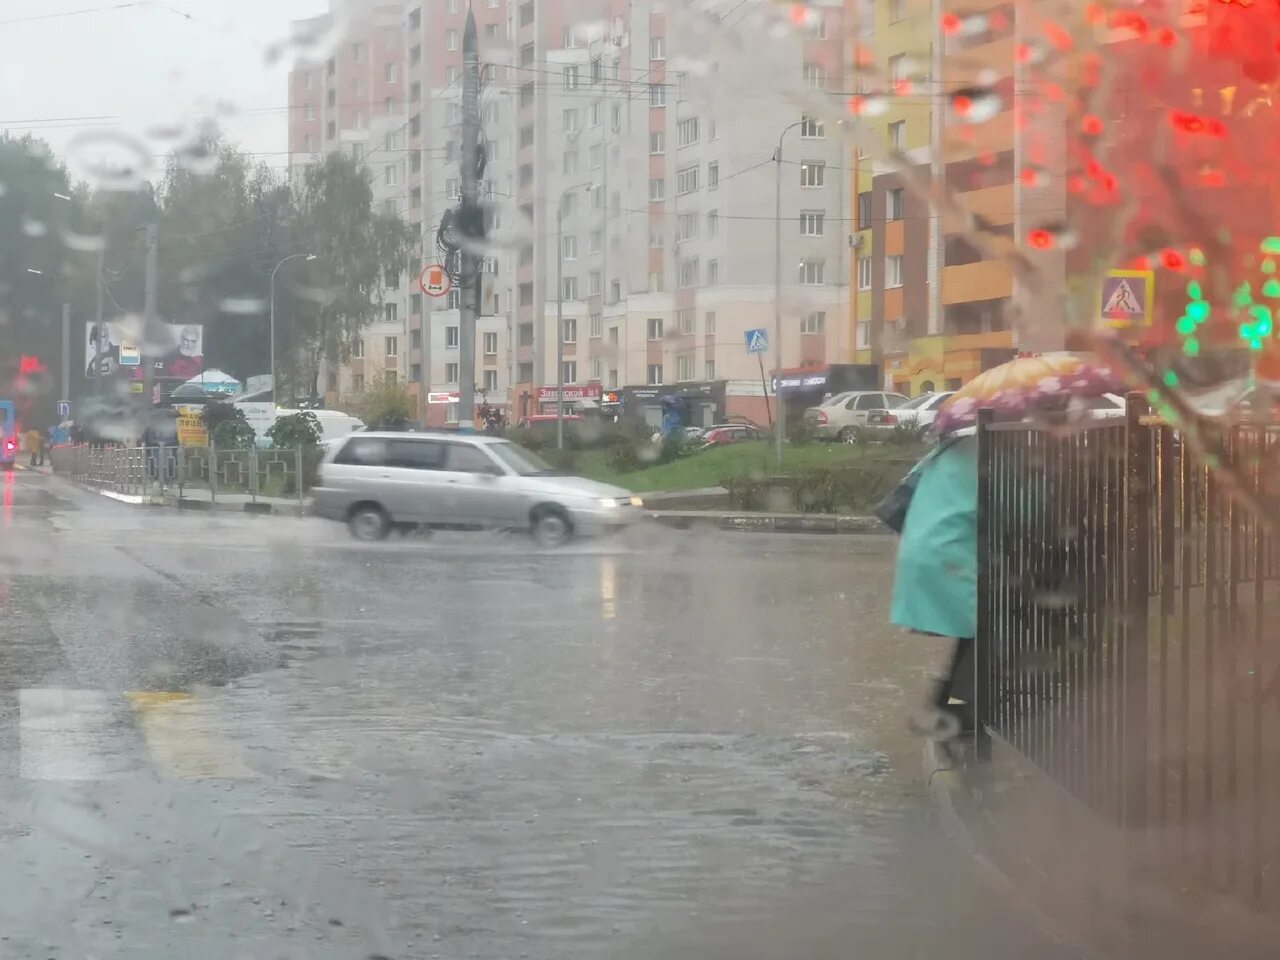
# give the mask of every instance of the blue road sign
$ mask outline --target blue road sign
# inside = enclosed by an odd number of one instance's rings
[[[745,341],[746,351],[750,354],[755,354],[769,351],[769,340],[767,330],[763,328],[745,330]]]
[[[71,402],[66,400],[61,400],[57,402],[57,415],[61,421],[70,417],[71,413]]]

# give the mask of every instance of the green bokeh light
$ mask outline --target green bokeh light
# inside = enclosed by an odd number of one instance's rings
[[[1280,237],[1272,236],[1264,239],[1259,247],[1264,253],[1273,254],[1280,253]]]
[[[1165,384],[1170,387],[1177,387],[1179,380],[1177,373],[1173,370],[1169,370],[1164,373],[1163,379]]]
[[[1200,352],[1200,343],[1196,338],[1192,337],[1185,340],[1183,347],[1184,353],[1189,356],[1198,356]]]
[[[1198,300],[1188,304],[1186,310],[1186,315],[1197,324],[1202,323],[1207,320],[1211,312],[1211,307],[1206,301]]]

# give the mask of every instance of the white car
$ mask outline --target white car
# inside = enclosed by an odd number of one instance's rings
[[[934,422],[943,403],[953,395],[954,391],[926,393],[912,399],[892,411],[898,423],[913,423],[921,425],[930,425]]]

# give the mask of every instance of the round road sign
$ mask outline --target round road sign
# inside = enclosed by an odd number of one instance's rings
[[[452,289],[452,281],[441,264],[428,264],[422,271],[419,278],[419,286],[426,295],[434,297],[442,297]]]

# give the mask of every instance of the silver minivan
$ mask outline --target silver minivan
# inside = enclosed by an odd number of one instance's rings
[[[465,529],[489,528],[529,530],[543,546],[555,546],[575,535],[591,535],[621,528],[640,518],[642,501],[625,489],[579,477],[559,474],[533,453],[505,439],[479,435],[447,433],[426,434],[369,432],[353,434],[330,444],[311,492],[311,510],[314,515],[347,523],[352,534],[362,540],[382,540],[394,526]]]

